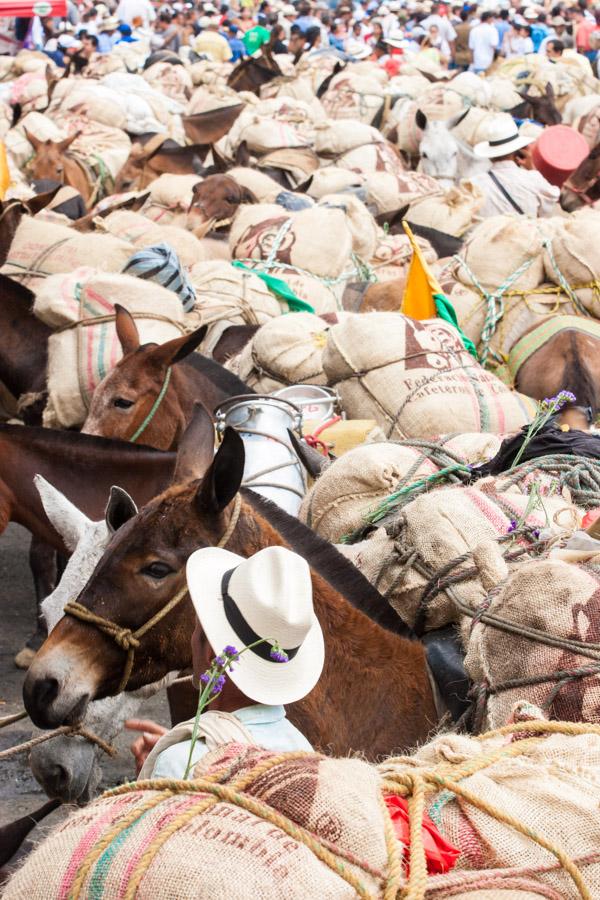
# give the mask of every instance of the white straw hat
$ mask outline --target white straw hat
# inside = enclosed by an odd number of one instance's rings
[[[520,133],[512,117],[507,115],[498,118],[490,123],[488,131],[488,140],[475,144],[474,153],[478,157],[491,159],[507,155],[520,149],[535,141],[535,137],[525,135]]]
[[[346,44],[346,53],[355,59],[360,60],[368,58],[373,53],[372,48],[360,41],[352,39],[349,39]]]
[[[277,662],[270,657],[271,645],[265,642],[243,653],[230,674],[231,679],[242,692],[257,702],[272,705],[292,703],[306,696],[316,684],[321,674],[324,662],[324,643],[322,631],[313,608],[310,568],[303,558],[283,547],[269,547],[246,559],[224,549],[208,547],[198,550],[189,558],[186,570],[188,587],[195,610],[206,637],[215,653],[220,653],[227,645],[234,645],[238,650],[262,638],[277,642],[288,655],[288,662]]]

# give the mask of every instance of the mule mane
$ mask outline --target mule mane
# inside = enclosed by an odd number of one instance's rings
[[[242,488],[241,493],[244,499],[266,519],[284,538],[292,549],[304,557],[315,571],[320,575],[354,607],[385,629],[408,639],[415,639],[414,633],[401,619],[388,602],[353,564],[337,550],[335,546],[269,500],[250,490]]]
[[[133,455],[142,453],[174,458],[175,454],[159,450],[145,445],[85,434],[73,431],[49,429],[44,427],[30,426],[26,427],[0,423],[0,437],[4,435],[30,447],[34,444],[46,445],[51,444],[71,450],[78,445],[97,449],[103,452],[112,450]]]
[[[256,392],[234,374],[214,360],[208,358],[199,353],[192,353],[182,361],[182,365],[190,366],[205,377],[215,385],[232,397],[241,394],[253,394]]]
[[[30,289],[5,275],[0,274],[0,290],[4,295],[8,292],[12,292],[14,298],[25,305],[29,311],[32,309],[35,295]]]

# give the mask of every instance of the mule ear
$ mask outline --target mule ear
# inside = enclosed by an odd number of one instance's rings
[[[245,462],[245,451],[242,439],[235,429],[227,427],[221,444],[213,461],[199,487],[195,498],[196,506],[199,512],[215,515],[221,512],[233,499],[241,486]]]
[[[32,146],[37,154],[40,148],[44,146],[45,142],[39,139],[33,134],[23,125],[23,131],[27,140]]]
[[[246,167],[250,166],[251,155],[246,141],[242,141],[237,148],[234,161],[236,166]]]
[[[553,100],[555,96],[555,92],[554,91],[553,86],[549,81],[546,85],[545,93],[547,98]]]
[[[171,340],[162,344],[152,351],[152,359],[154,363],[158,363],[165,367],[176,364],[184,359],[197,348],[204,338],[206,334],[208,326],[204,324],[193,332]]]
[[[328,466],[331,463],[329,459],[307,444],[303,441],[299,440],[297,436],[291,429],[287,429],[290,440],[294,451],[309,474],[313,479],[317,479]]]
[[[426,130],[427,124],[427,116],[419,109],[417,109],[415,117],[415,121],[418,129],[422,131]]]
[[[110,533],[114,533],[123,525],[128,521],[137,515],[138,511],[136,504],[128,493],[123,489],[117,486],[112,486],[110,492],[109,500],[106,507],[105,514],[105,519],[107,527]]]
[[[470,107],[466,107],[465,109],[447,121],[446,125],[449,131],[458,126],[465,118],[469,112]]]
[[[117,303],[114,305],[116,317],[116,331],[124,356],[139,349],[140,343],[139,333],[135,321],[129,311],[124,307]]]
[[[218,173],[225,173],[229,167],[227,160],[217,150],[214,144],[211,147],[212,164]]]
[[[82,134],[81,130],[78,130],[63,140],[58,142],[57,146],[60,152],[66,151],[71,144]]]
[[[50,191],[37,195],[24,202],[31,215],[35,215],[51,203],[57,193],[61,190],[62,186],[61,184],[57,184],[57,186]]]
[[[90,519],[83,513],[57,489],[39,474],[34,476],[34,484],[38,491],[45,512],[51,524],[63,540],[68,550],[74,551],[85,529],[86,525],[91,523]]]
[[[173,484],[184,483],[204,476],[214,459],[214,450],[215,436],[213,419],[207,410],[201,402],[195,402],[192,417],[182,437],[178,448],[176,465],[172,481]]]
[[[254,194],[249,188],[243,186],[241,187],[240,204],[257,204],[258,200]]]

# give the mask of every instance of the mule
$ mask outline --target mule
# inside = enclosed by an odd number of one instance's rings
[[[227,86],[239,92],[250,91],[259,96],[261,87],[277,77],[282,77],[283,73],[271,53],[263,46],[260,56],[250,56],[240,61],[228,76]]]
[[[240,487],[244,465],[243,442],[234,430],[227,429],[220,447],[202,479],[174,485],[118,530],[79,598],[77,607],[110,621],[130,634],[163,610],[165,615],[140,637],[133,658],[97,627],[68,614],[57,624],[33,662],[25,681],[23,697],[28,712],[38,726],[45,728],[81,720],[91,700],[104,698],[120,691],[128,655],[126,690],[135,690],[191,663],[190,637],[196,619],[192,605],[185,591],[185,563],[195,549],[219,544],[246,558],[267,546],[285,546],[301,554],[311,567],[315,611],[325,635],[325,667],[317,687],[305,698],[289,707],[289,718],[317,748],[339,755],[361,750],[369,759],[410,747],[427,738],[437,719],[423,648],[367,580],[334,547],[268,501]],[[177,597],[179,601],[166,612],[166,606]]]
[[[415,122],[422,135],[419,145],[420,161],[420,169],[425,173],[441,181],[444,185],[449,187],[463,178],[473,176],[489,169],[489,161],[476,157],[471,147],[452,134],[452,130],[464,119],[468,112],[469,107],[447,121],[430,121],[419,108],[416,113]]]
[[[228,133],[231,127],[244,108],[244,104],[240,103],[198,113],[182,116],[182,123],[186,136],[192,144],[212,145]]]
[[[546,126],[556,125],[562,123],[562,116],[555,103],[555,96],[552,84],[546,83],[543,95],[537,96],[530,94],[528,87],[521,95],[523,99],[522,102],[508,111],[515,119],[531,119],[540,124]]]
[[[560,197],[560,206],[567,212],[573,212],[585,205],[592,206],[600,199],[600,144],[597,144],[574,172],[572,172],[562,186]]]
[[[182,147],[169,140],[163,135],[155,135],[144,144],[137,142],[133,145],[128,159],[117,175],[114,186],[114,194],[135,190],[142,190],[163,174],[195,174],[209,151],[209,145],[193,145]]]
[[[40,140],[25,128],[25,136],[34,149],[34,155],[28,164],[29,173],[32,179],[50,179],[58,182],[62,185],[69,185],[79,192],[87,207],[96,193],[96,180],[81,160],[68,153],[68,149],[79,136],[81,132],[77,131],[60,141]]]
[[[47,206],[54,198],[62,186],[58,184],[51,190],[40,194],[28,200],[23,200],[15,198],[0,202],[0,265],[4,265],[8,257],[13,239],[17,229],[24,215],[35,215]]]
[[[192,333],[161,344],[140,345],[139,333],[134,319],[126,309],[116,304],[116,331],[124,356],[95,389],[87,418],[82,428],[83,433],[129,440],[139,432],[143,422],[150,418],[139,439],[150,446],[163,450],[172,450],[176,448],[192,415],[195,401],[201,399],[207,409],[212,410],[226,399],[241,394],[253,393],[241,380],[215,362],[192,352],[202,340],[206,332],[206,325]]]
[[[515,389],[537,400],[554,396],[562,390],[568,390],[576,396],[576,403],[564,406],[558,418],[560,423],[576,429],[587,430],[596,421],[600,407],[600,339],[570,327],[565,327],[529,356],[516,373]],[[544,320],[529,328],[525,335],[530,334],[543,325]]]
[[[193,187],[192,192],[193,199],[190,209],[190,218],[194,225],[210,222],[229,224],[241,204],[257,204],[259,199],[247,188],[237,183],[233,177],[225,174],[214,174],[207,177]]]

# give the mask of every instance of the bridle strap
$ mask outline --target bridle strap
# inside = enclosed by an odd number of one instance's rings
[[[171,377],[172,367],[168,366],[162,386],[148,414],[140,425],[129,439],[130,442],[135,442],[144,432],[151,422],[159,408],[167,392]]]
[[[112,637],[116,644],[127,653],[127,657],[122,678],[116,693],[120,693],[125,690],[130,678],[133,667],[135,652],[139,647],[141,638],[175,608],[188,593],[187,583],[161,609],[135,631],[118,625],[105,618],[98,615],[75,600],[64,605],[64,615],[70,615],[81,621],[94,626],[105,635]],[[241,496],[238,492],[235,498],[233,511],[227,527],[216,546],[221,549],[228,543],[238,523],[242,504]]]

